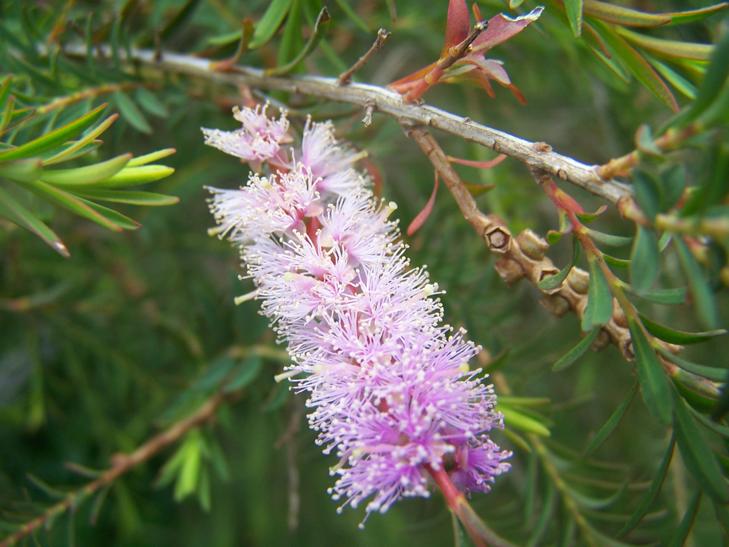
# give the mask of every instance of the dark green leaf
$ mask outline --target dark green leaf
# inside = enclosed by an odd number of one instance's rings
[[[537,522],[531,532],[527,545],[529,547],[537,546],[542,544],[542,539],[549,525],[552,520],[555,507],[555,502],[557,497],[555,488],[553,483],[549,482],[546,489],[546,494],[541,513]]]
[[[660,324],[651,320],[642,314],[640,316],[643,323],[646,328],[651,334],[660,339],[673,344],[685,345],[699,343],[721,335],[727,334],[728,331],[724,329],[718,329],[710,331],[696,332],[690,332],[674,329]]]
[[[684,288],[673,288],[669,289],[656,289],[640,292],[633,291],[635,295],[642,299],[653,303],[670,305],[681,304],[686,301],[687,290]]]
[[[699,88],[696,98],[690,106],[673,119],[672,125],[684,125],[692,121],[711,106],[711,105],[720,94],[729,75],[729,33],[725,33],[721,41],[716,45],[710,58],[710,63],[707,69],[703,80]]]
[[[236,367],[225,387],[225,392],[231,392],[241,390],[255,380],[262,368],[263,363],[261,358],[257,356],[253,356],[248,358],[238,365]]]
[[[284,65],[266,70],[265,74],[269,76],[278,76],[288,74],[315,49],[326,30],[331,18],[325,6],[320,12],[317,18],[309,40],[294,59]]]
[[[607,25],[596,20],[594,25],[603,39],[613,50],[615,54],[641,83],[673,111],[678,111],[678,105],[675,98],[670,90],[646,59],[623,38]]]
[[[666,476],[672,457],[675,444],[675,436],[673,436],[659,464],[658,468],[649,488],[642,497],[636,509],[624,526],[617,535],[620,537],[624,536],[635,528],[641,521],[655,501],[660,491]]]
[[[633,182],[635,197],[636,201],[643,212],[647,216],[649,220],[653,221],[660,209],[660,192],[657,180],[649,174],[641,170],[635,169],[633,177]]]
[[[712,292],[703,271],[681,238],[675,238],[674,243],[678,256],[687,279],[693,300],[699,319],[704,327],[710,329],[715,329],[718,324],[718,317]]]
[[[685,464],[704,491],[718,502],[725,503],[729,502],[729,487],[718,462],[705,437],[700,427],[690,413],[683,399],[677,395],[675,403],[675,418],[674,425],[678,444]]]
[[[643,398],[647,407],[651,414],[664,424],[670,424],[671,416],[673,399],[670,386],[662,366],[653,348],[646,337],[641,326],[630,318],[628,322],[635,354],[635,362]]]
[[[157,95],[143,87],[139,87],[135,93],[135,98],[141,107],[151,114],[161,118],[165,118],[169,116],[169,112],[166,106],[158,99]]]
[[[600,332],[600,328],[595,328],[587,334],[571,349],[557,361],[553,364],[552,371],[556,372],[563,370],[575,363],[587,350]]]
[[[267,43],[273,36],[285,18],[291,6],[293,0],[272,0],[263,16],[256,25],[253,37],[249,45],[250,49],[255,49]]]
[[[653,230],[637,225],[635,238],[631,255],[630,278],[632,286],[636,292],[644,292],[649,290],[654,283],[659,273],[659,255],[657,238]]]
[[[589,256],[588,260],[590,275],[588,291],[588,301],[583,314],[581,324],[582,330],[585,332],[591,331],[596,327],[606,324],[612,316],[613,308],[613,301],[611,292],[608,283],[601,270],[596,258]]]
[[[118,91],[113,94],[114,102],[119,109],[123,118],[133,127],[139,131],[144,133],[151,134],[152,130],[151,126],[142,112],[126,93]]]
[[[659,348],[659,352],[670,361],[687,371],[704,377],[710,380],[719,382],[726,381],[729,369],[724,368],[707,366],[694,363],[674,354],[663,348]]]
[[[618,406],[608,419],[596,433],[584,451],[584,458],[590,455],[599,448],[620,423],[631,403],[637,391],[638,385],[636,382],[633,386],[625,399]]]
[[[661,203],[661,211],[667,211],[674,207],[683,194],[686,186],[686,172],[683,165],[677,165],[666,171],[662,174],[661,179],[662,196]]]
[[[370,33],[370,28],[354,10],[349,4],[348,0],[335,0],[338,5],[351,21],[361,30],[366,33]]]
[[[566,278],[574,265],[576,264],[579,259],[580,253],[580,246],[576,238],[573,238],[573,250],[572,257],[569,263],[556,274],[546,277],[540,281],[539,280],[538,287],[544,291],[551,291],[556,289],[561,286],[563,282]]]
[[[619,247],[623,246],[628,245],[632,242],[632,238],[623,236],[619,236],[611,234],[607,234],[593,229],[587,228],[586,230],[591,238],[604,244],[610,246]]]

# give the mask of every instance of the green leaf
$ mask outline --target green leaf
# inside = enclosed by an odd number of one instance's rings
[[[76,214],[92,221],[104,227],[113,231],[121,231],[122,228],[88,205],[88,203],[66,191],[40,181],[34,181],[27,186],[36,193],[53,201]]]
[[[729,487],[719,464],[700,427],[690,413],[686,404],[680,396],[676,395],[674,425],[676,433],[677,442],[686,467],[692,474],[705,492],[718,502],[725,503],[729,502]]]
[[[722,91],[724,84],[729,76],[729,33],[725,33],[722,39],[714,48],[710,59],[710,63],[707,69],[703,80],[699,88],[695,101],[672,121],[671,125],[678,126],[685,125],[693,120],[709,108]]]
[[[693,300],[699,319],[704,327],[710,329],[715,329],[718,324],[718,317],[712,292],[703,271],[681,238],[675,238],[674,243],[678,256],[687,279]]]
[[[573,249],[571,261],[566,265],[556,274],[548,276],[538,282],[538,287],[543,291],[551,291],[559,288],[567,277],[572,268],[579,259],[580,253],[580,246],[576,238],[573,238]]]
[[[114,210],[91,201],[79,196],[75,196],[79,200],[87,205],[95,212],[123,230],[137,230],[141,225],[136,221],[125,215]]]
[[[173,205],[179,202],[179,197],[162,194],[143,191],[130,191],[99,189],[91,188],[87,190],[75,191],[75,193],[85,198],[97,201],[101,201],[141,206],[164,206]]]
[[[272,0],[268,8],[256,26],[253,37],[249,45],[251,49],[259,48],[270,40],[280,26],[289,11],[293,0]]]
[[[608,246],[619,247],[631,244],[633,238],[604,233],[590,228],[586,228],[587,233],[589,234],[591,238]]]
[[[668,81],[671,85],[686,97],[691,100],[695,99],[697,91],[696,86],[668,65],[650,56],[645,56],[648,60],[663,78]]]
[[[128,164],[128,167],[136,167],[148,164],[176,153],[176,148],[167,148],[165,149],[159,150],[148,154],[132,158]]]
[[[160,101],[156,95],[144,87],[140,87],[135,92],[135,97],[140,106],[152,115],[162,118],[166,118],[169,116],[169,112],[166,106]]]
[[[30,231],[35,234],[54,250],[62,256],[68,258],[70,254],[68,250],[57,234],[27,209],[4,189],[0,186],[0,215],[5,217],[14,223]]]
[[[628,323],[635,354],[635,362],[643,398],[650,413],[662,423],[668,425],[671,420],[672,405],[673,401],[670,385],[662,366],[653,348],[646,337],[642,328],[634,319],[629,319]]]
[[[579,37],[582,32],[583,8],[583,0],[564,0],[564,7],[570,26],[575,37]]]
[[[631,255],[630,278],[632,287],[638,292],[648,291],[654,283],[659,273],[660,258],[658,248],[658,242],[654,231],[639,225],[636,226],[636,234]]]
[[[685,288],[653,289],[640,292],[634,291],[631,287],[627,287],[636,296],[644,300],[655,303],[669,305],[682,304],[686,301],[687,291]]]
[[[672,353],[664,348],[659,348],[659,352],[667,359],[687,371],[704,377],[710,380],[718,382],[722,382],[726,381],[729,369],[718,367],[713,367],[694,363]]]
[[[610,3],[594,0],[585,0],[585,13],[597,18],[622,26],[651,27],[669,25],[677,25],[700,20],[726,8],[728,3],[724,2],[703,8],[678,12],[656,13],[648,13]]]
[[[555,362],[552,368],[553,373],[566,369],[577,361],[588,349],[596,338],[600,331],[600,328],[594,328],[587,334],[572,348],[568,352]]]
[[[96,127],[90,130],[88,133],[59,152],[41,162],[42,166],[46,166],[67,161],[76,157],[75,153],[81,150],[86,146],[92,144],[96,138],[105,132],[114,122],[118,118],[118,114],[113,114],[103,121]]]
[[[294,59],[304,46],[301,30],[303,9],[303,0],[293,0],[286,21],[282,37],[279,44],[276,59],[277,65],[283,65]]]
[[[262,368],[263,363],[261,358],[257,356],[252,356],[245,360],[237,366],[234,372],[225,386],[225,392],[231,392],[241,390],[255,380]]]
[[[705,61],[708,60],[713,49],[713,45],[687,42],[657,38],[634,32],[621,27],[616,27],[617,32],[629,41],[643,49],[648,50],[670,59],[689,59]]]
[[[265,71],[266,76],[281,76],[289,73],[315,49],[325,32],[331,19],[328,11],[325,6],[321,10],[316,20],[310,37],[308,41],[295,58],[283,65]]]
[[[126,167],[121,171],[115,175],[107,179],[97,183],[97,187],[110,188],[117,188],[142,185],[156,181],[169,176],[174,173],[174,169],[170,167],[159,165],[145,165],[137,167]]]
[[[79,134],[85,129],[94,123],[101,115],[107,105],[103,104],[84,115],[61,127],[49,132],[42,136],[20,146],[1,152],[0,153],[0,162],[2,162],[30,157],[52,149]]]
[[[592,331],[595,327],[605,325],[612,318],[613,306],[612,295],[608,284],[599,266],[597,259],[590,255],[588,260],[590,275],[588,291],[588,300],[582,318],[581,325],[583,332]]]
[[[667,547],[682,547],[687,539],[694,522],[699,509],[701,498],[701,491],[697,491],[693,495],[689,503],[682,519],[677,528],[671,536],[671,540]]]
[[[675,444],[675,433],[674,433],[665,452],[664,453],[655,475],[652,480],[649,488],[642,497],[636,509],[616,536],[622,537],[634,529],[641,521],[655,501],[661,489],[667,473],[672,457]]]
[[[159,34],[160,39],[164,42],[176,33],[190,18],[195,9],[200,2],[200,0],[186,0],[183,4],[166,23]]]
[[[107,179],[111,177],[123,169],[128,163],[132,156],[128,153],[116,157],[106,161],[87,166],[67,169],[52,170],[46,169],[41,172],[40,176],[40,180],[50,184],[63,186],[66,185],[93,185],[98,182]]]
[[[599,34],[612,49],[617,56],[640,82],[673,111],[678,111],[678,105],[675,98],[670,90],[646,59],[622,37],[609,27],[599,21],[595,21],[594,25]]]
[[[130,125],[139,131],[148,134],[152,134],[152,128],[144,115],[137,105],[133,102],[129,96],[122,92],[118,91],[113,94],[114,102],[119,109],[122,116]]]
[[[545,498],[539,518],[539,519],[531,531],[527,545],[527,547],[534,547],[542,544],[541,541],[552,519],[555,508],[555,502],[557,497],[555,488],[552,482],[548,482],[546,490]]]
[[[587,457],[600,447],[620,423],[631,403],[637,391],[638,385],[639,384],[635,383],[626,397],[615,410],[594,436],[583,453],[583,457]]]
[[[619,258],[603,253],[603,258],[608,265],[618,268],[627,269],[631,265],[629,260]]]
[[[633,183],[635,198],[638,205],[649,220],[653,221],[660,209],[660,200],[661,194],[658,181],[652,176],[644,171],[636,169],[633,176]]]
[[[369,33],[371,29],[354,10],[349,4],[347,0],[336,0],[337,4],[340,8],[353,23],[361,30],[366,33]]]
[[[640,314],[641,319],[648,332],[660,339],[673,344],[686,345],[703,342],[717,336],[725,335],[728,331],[724,329],[717,329],[709,331],[697,332],[690,332],[674,329],[660,324]]]
[[[549,437],[550,433],[549,429],[541,422],[535,418],[527,414],[512,407],[505,405],[500,401],[497,405],[497,410],[503,414],[504,421],[508,426],[522,431],[540,436]]]

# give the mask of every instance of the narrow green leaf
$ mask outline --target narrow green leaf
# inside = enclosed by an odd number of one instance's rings
[[[643,398],[650,413],[662,423],[666,425],[670,423],[673,399],[669,382],[661,364],[656,354],[645,335],[641,326],[633,319],[629,319],[628,323],[635,354],[635,362]]]
[[[35,234],[54,250],[62,256],[68,258],[70,254],[65,245],[55,232],[33,214],[4,189],[0,186],[0,215],[5,217],[14,223],[30,231]]]
[[[635,197],[636,201],[643,212],[651,221],[654,220],[660,209],[660,202],[661,194],[658,181],[650,174],[642,170],[636,169],[633,175],[633,184]]]
[[[133,127],[139,131],[148,134],[152,134],[152,129],[147,119],[139,108],[126,93],[118,91],[113,94],[114,102],[119,109],[123,118]]]
[[[712,292],[704,273],[684,242],[681,238],[674,238],[674,244],[678,256],[687,279],[693,300],[699,319],[704,327],[710,329],[715,329],[718,324],[718,317]]]
[[[75,191],[78,195],[91,200],[142,206],[164,206],[173,205],[180,202],[179,197],[162,194],[143,191],[130,191],[99,189],[91,188],[87,190]]]
[[[45,169],[40,173],[40,180],[55,185],[93,185],[102,180],[108,179],[123,169],[128,163],[132,156],[128,153],[116,157],[106,161],[82,167],[55,170]]]
[[[118,114],[113,114],[100,123],[98,126],[90,130],[82,137],[64,149],[50,157],[42,161],[41,165],[46,166],[70,160],[79,157],[74,154],[84,148],[84,147],[93,143],[95,139],[105,132],[118,118]]]
[[[616,27],[617,32],[632,43],[642,48],[668,58],[673,59],[689,59],[705,61],[709,59],[714,45],[663,39],[649,36],[620,27]]]
[[[139,87],[135,92],[135,97],[140,106],[149,113],[160,118],[165,118],[169,116],[169,112],[166,106],[159,100],[157,96],[149,90],[143,87]]]
[[[566,265],[556,274],[548,276],[541,280],[538,284],[539,289],[546,291],[551,291],[556,289],[561,286],[564,281],[567,277],[572,268],[577,262],[579,260],[581,247],[576,238],[573,238],[572,256],[570,262]]]
[[[725,503],[729,502],[729,487],[714,453],[711,449],[700,427],[690,413],[686,404],[680,396],[676,395],[674,425],[676,433],[677,442],[686,467],[692,474],[705,492],[718,502]]]
[[[138,230],[141,224],[127,216],[114,210],[91,201],[80,196],[76,196],[77,199],[84,203],[98,214],[123,230]]]
[[[529,415],[514,408],[498,403],[497,410],[503,414],[505,423],[510,427],[540,436],[546,437],[550,437],[550,430],[541,422]]]
[[[536,525],[535,525],[532,530],[526,547],[535,547],[542,544],[542,539],[552,519],[555,508],[555,502],[557,497],[555,488],[552,482],[549,482],[546,489],[546,493],[541,513]]]
[[[649,27],[684,24],[689,22],[698,21],[728,7],[727,3],[725,2],[702,8],[678,12],[656,13],[649,13],[617,5],[596,0],[585,0],[585,13],[600,19],[623,26]]]
[[[671,328],[663,325],[651,320],[642,314],[640,314],[641,319],[648,332],[660,339],[673,344],[686,345],[700,343],[715,337],[727,334],[727,329],[717,329],[709,331],[697,332],[689,332]]]
[[[117,188],[142,185],[156,181],[169,176],[175,172],[173,168],[161,165],[144,165],[137,167],[126,167],[120,172],[106,180],[97,183],[98,188]]]
[[[615,410],[608,419],[601,427],[594,436],[583,453],[583,457],[587,457],[600,447],[620,423],[631,403],[637,391],[638,385],[639,384],[635,383],[626,397]]]
[[[600,332],[600,328],[595,328],[587,334],[572,348],[564,355],[556,361],[552,367],[552,372],[557,372],[566,369],[577,361],[589,348]]]
[[[162,41],[167,40],[183,27],[186,22],[190,19],[195,9],[200,2],[200,0],[186,0],[183,4],[166,23],[159,34]]]
[[[226,392],[232,392],[240,390],[248,385],[256,379],[262,369],[263,362],[261,358],[257,356],[252,356],[245,360],[237,366],[224,388]]]
[[[277,65],[283,65],[294,59],[304,46],[302,32],[303,0],[293,0],[286,20],[284,29],[277,52],[276,61]]]
[[[623,269],[627,269],[630,265],[630,261],[626,259],[619,258],[603,253],[603,258],[608,265],[619,268]]]
[[[672,353],[664,348],[659,348],[659,352],[667,359],[685,370],[704,377],[710,380],[718,382],[722,382],[726,381],[729,369],[718,367],[713,367],[694,363]]]
[[[653,230],[637,225],[635,238],[631,255],[630,278],[632,287],[638,292],[649,291],[658,276],[659,270],[660,260],[657,237]]]
[[[585,229],[592,239],[609,246],[616,247],[626,246],[632,243],[632,238],[628,237],[604,233],[590,228]]]
[[[605,325],[611,319],[613,308],[612,295],[607,281],[597,262],[596,258],[589,256],[588,260],[590,275],[588,291],[588,300],[582,318],[581,325],[583,332],[592,331],[595,327]]]
[[[695,99],[697,91],[696,86],[668,65],[652,57],[645,56],[663,78],[668,81],[671,85],[686,97],[691,100]]]
[[[714,48],[710,58],[710,63],[707,69],[703,80],[699,88],[695,101],[672,121],[670,125],[679,126],[684,125],[690,122],[707,110],[719,95],[724,87],[724,84],[729,76],[729,33],[725,33],[722,39]]]
[[[51,149],[81,133],[85,129],[94,123],[101,115],[107,105],[103,104],[77,119],[40,137],[15,148],[0,152],[0,162],[26,158],[36,155]]]
[[[369,33],[371,29],[355,11],[349,4],[348,0],[336,0],[337,4],[340,8],[353,23],[361,30],[366,33]]]
[[[113,231],[121,231],[122,228],[115,223],[111,221],[105,216],[100,214],[81,199],[65,191],[41,181],[35,181],[27,186],[36,193],[53,201],[78,215],[93,221]]]
[[[292,4],[293,0],[272,0],[268,8],[260,20],[256,25],[253,37],[249,45],[252,50],[262,46],[270,40],[280,26],[287,14]],[[242,34],[239,31],[238,36]]]
[[[636,296],[647,301],[659,304],[671,305],[682,304],[686,302],[687,290],[683,288],[655,289],[638,292],[633,290],[632,287],[626,287]]]
[[[583,10],[583,0],[564,0],[564,4],[565,10],[570,26],[575,37],[579,37],[582,32]]]
[[[331,19],[328,11],[325,6],[320,12],[316,20],[310,37],[308,41],[296,57],[284,65],[269,69],[264,72],[268,76],[277,76],[284,75],[290,72],[315,49],[325,32]]]
[[[159,150],[148,154],[132,158],[128,164],[128,167],[136,167],[148,164],[176,153],[176,148],[167,148],[165,149]]]
[[[675,112],[679,109],[675,98],[670,90],[646,59],[622,37],[609,27],[599,21],[595,21],[594,27],[598,30],[601,36],[619,58],[637,79],[660,100]]]
[[[622,528],[616,536],[621,538],[634,529],[641,521],[657,498],[666,476],[672,457],[675,444],[675,432],[667,448],[664,453],[655,475],[652,480],[649,488],[641,498],[636,509]]]

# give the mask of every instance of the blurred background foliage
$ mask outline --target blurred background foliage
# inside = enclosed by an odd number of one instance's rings
[[[339,517],[326,491],[332,459],[321,456],[305,423],[302,400],[272,380],[286,362],[254,301],[234,307],[232,298],[249,290],[230,246],[208,235],[205,185],[233,187],[246,180],[246,166],[203,146],[199,127],[233,128],[229,110],[251,91],[125,65],[122,53],[136,46],[224,59],[236,54],[242,34],[251,39],[239,62],[258,67],[288,66],[286,71],[337,77],[369,47],[379,26],[393,32],[387,44],[354,80],[384,85],[437,59],[442,44],[447,3],[412,0],[326,1],[330,20],[319,36],[312,32],[321,0],[223,1],[14,2],[0,1],[0,539],[74,491],[74,502],[39,528],[29,545],[443,545],[453,541],[450,516],[440,498],[404,501],[358,530],[361,513],[349,510]],[[726,545],[726,425],[681,406],[709,452],[683,466],[678,449],[661,465],[673,442],[671,430],[652,417],[636,392],[636,373],[613,346],[585,354],[568,371],[552,372],[552,365],[579,340],[580,320],[570,315],[557,319],[539,305],[538,293],[524,282],[508,289],[492,268],[493,260],[442,189],[429,220],[410,242],[413,263],[426,265],[443,289],[447,318],[485,347],[484,362],[499,373],[508,430],[495,436],[514,451],[512,472],[498,480],[491,494],[474,496],[473,507],[501,535],[519,545],[646,544]],[[491,100],[481,89],[464,85],[438,86],[426,95],[427,102],[530,140],[547,142],[561,152],[595,165],[632,151],[638,126],[660,127],[698,94],[714,43],[729,32],[722,5],[686,17],[654,14],[708,7],[700,1],[602,3],[548,0],[540,21],[494,51],[529,102],[522,106],[503,88]],[[381,178],[383,195],[398,202],[401,222],[406,226],[424,205],[432,188],[432,167],[394,121],[378,115],[368,128],[361,124],[361,109],[274,92],[267,99],[288,104],[293,125],[300,130],[307,114],[336,120],[339,134],[369,153],[369,168]],[[660,273],[661,286],[705,291],[712,310],[641,303],[641,311],[672,327],[698,331],[726,325],[726,236],[698,240],[707,250],[686,282],[677,254],[665,254]],[[483,210],[501,215],[515,233],[529,227],[541,234],[558,227],[557,213],[521,164],[508,160],[490,171],[459,168],[466,182],[494,186],[477,197]],[[644,160],[645,177],[662,174],[665,165],[684,165],[691,181],[719,180],[704,209],[723,204],[729,172],[726,142],[727,86],[705,123],[709,127],[674,156]],[[82,489],[114,460],[193,412],[223,388],[228,395],[214,417],[93,495]],[[723,369],[727,344],[720,336],[682,353],[687,359]],[[478,1],[485,18],[501,11],[514,15],[536,7],[534,1]],[[485,149],[454,138],[439,139],[449,155],[488,160]],[[631,236],[634,228],[612,209],[595,221],[600,230]],[[67,44],[111,44],[109,57],[66,55]],[[558,265],[569,262],[570,244],[560,241],[549,253]],[[610,417],[618,425],[600,445],[591,442]],[[596,197],[572,192],[589,211],[602,204]]]

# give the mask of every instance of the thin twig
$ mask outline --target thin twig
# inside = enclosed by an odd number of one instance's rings
[[[352,76],[364,66],[369,60],[384,44],[390,35],[392,33],[381,27],[378,31],[377,36],[374,42],[365,54],[360,57],[351,67],[340,75],[338,79],[339,85],[348,85],[351,81]]]
[[[158,61],[153,50],[132,48],[130,58],[124,50],[118,53],[125,61],[163,71],[201,78],[210,81],[238,86],[242,85],[269,90],[278,90],[309,95],[338,102],[353,104],[392,116],[402,123],[424,126],[437,129],[489,148],[576,185],[614,204],[624,197],[630,197],[632,192],[628,186],[616,180],[603,180],[597,172],[597,166],[584,164],[574,159],[555,152],[547,145],[530,141],[475,122],[469,118],[452,114],[431,106],[406,103],[400,94],[378,86],[354,83],[347,86],[340,86],[337,79],[309,76],[296,76],[278,77],[266,76],[262,70],[244,66],[235,67],[233,72],[215,72],[212,61],[164,51]],[[85,45],[72,45],[64,48],[68,55],[85,57],[87,53]],[[110,56],[111,48],[107,46],[98,46],[94,51],[99,57]],[[39,47],[39,51],[45,51],[43,47]]]

